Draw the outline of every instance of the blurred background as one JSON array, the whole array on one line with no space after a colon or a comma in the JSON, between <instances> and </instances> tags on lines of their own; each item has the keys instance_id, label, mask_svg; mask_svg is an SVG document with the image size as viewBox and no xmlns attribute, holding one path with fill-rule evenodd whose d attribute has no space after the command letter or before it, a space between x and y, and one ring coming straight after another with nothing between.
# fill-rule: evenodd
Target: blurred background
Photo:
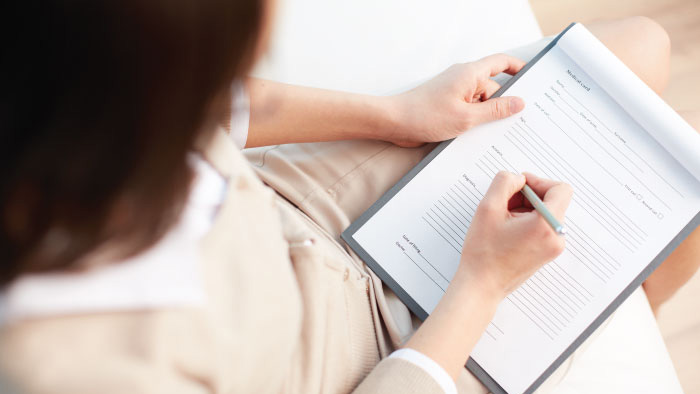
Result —
<instances>
[{"instance_id":1,"label":"blurred background","mask_svg":"<svg viewBox=\"0 0 700 394\"><path fill-rule=\"evenodd\" d=\"M586 0L531 0L531 5L545 36L558 33L572 21L585 23L600 19L615 18L639 15L650 17L662 25L670 36L672 45L670 78L669 85L663 97L675 110L700 110L700 100L698 96L700 89L700 0ZM658 318L660 327L684 389L689 394L700 393L700 275L696 274L686 286L680 290L674 298L661 308Z\"/></svg>"}]
</instances>

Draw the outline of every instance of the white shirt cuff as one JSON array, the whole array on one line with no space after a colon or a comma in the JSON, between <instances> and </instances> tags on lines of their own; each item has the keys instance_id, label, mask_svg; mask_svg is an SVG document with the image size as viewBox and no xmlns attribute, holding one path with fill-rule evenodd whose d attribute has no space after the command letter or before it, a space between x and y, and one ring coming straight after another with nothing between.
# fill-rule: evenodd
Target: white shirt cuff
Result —
<instances>
[{"instance_id":1,"label":"white shirt cuff","mask_svg":"<svg viewBox=\"0 0 700 394\"><path fill-rule=\"evenodd\" d=\"M455 382L445 370L438 364L430 358L423 354L413 349L407 348L403 348L393 352L388 358L398 358L409 362L421 368L434 379L446 394L457 394L457 390Z\"/></svg>"},{"instance_id":2,"label":"white shirt cuff","mask_svg":"<svg viewBox=\"0 0 700 394\"><path fill-rule=\"evenodd\" d=\"M235 145L240 149L244 148L247 140L249 128L250 114L250 100L243 83L239 82L235 82L232 86L231 93L232 97L231 102L230 135Z\"/></svg>"}]
</instances>

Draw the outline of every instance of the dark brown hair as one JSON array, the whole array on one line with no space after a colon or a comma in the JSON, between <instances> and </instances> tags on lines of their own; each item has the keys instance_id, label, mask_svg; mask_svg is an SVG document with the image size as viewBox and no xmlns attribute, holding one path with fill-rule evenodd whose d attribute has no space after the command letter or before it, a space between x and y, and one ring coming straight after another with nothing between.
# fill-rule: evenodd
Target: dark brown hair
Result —
<instances>
[{"instance_id":1,"label":"dark brown hair","mask_svg":"<svg viewBox=\"0 0 700 394\"><path fill-rule=\"evenodd\" d=\"M113 256L124 258L144 250L160 239L177 220L189 190L192 173L185 159L195 140L212 128L218 100L224 97L234 79L243 76L252 63L265 8L263 0L22 0L3 5L0 72L0 286L24 273L84 268L86 255L106 249L118 252Z\"/></svg>"}]
</instances>

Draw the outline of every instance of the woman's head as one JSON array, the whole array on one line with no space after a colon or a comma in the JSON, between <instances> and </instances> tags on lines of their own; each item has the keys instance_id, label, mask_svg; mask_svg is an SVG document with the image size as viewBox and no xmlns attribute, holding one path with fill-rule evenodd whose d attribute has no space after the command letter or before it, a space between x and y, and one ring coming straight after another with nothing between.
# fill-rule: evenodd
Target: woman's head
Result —
<instances>
[{"instance_id":1,"label":"woman's head","mask_svg":"<svg viewBox=\"0 0 700 394\"><path fill-rule=\"evenodd\" d=\"M234 79L243 76L253 63L260 44L258 39L266 13L264 0L103 0L99 1L79 0L16 1L3 12L3 55L0 61L0 125L2 132L0 154L0 286L22 273L81 268L81 257L107 247L123 258L143 250L159 239L176 220L189 189L191 174L185 159L195 140L212 129L221 114L222 100Z\"/></svg>"}]
</instances>

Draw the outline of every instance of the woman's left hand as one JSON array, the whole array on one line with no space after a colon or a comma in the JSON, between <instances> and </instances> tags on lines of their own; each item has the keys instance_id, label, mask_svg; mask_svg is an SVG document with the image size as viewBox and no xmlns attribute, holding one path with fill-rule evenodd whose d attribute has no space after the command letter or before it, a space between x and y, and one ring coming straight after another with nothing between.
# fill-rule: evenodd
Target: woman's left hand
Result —
<instances>
[{"instance_id":1,"label":"woman's left hand","mask_svg":"<svg viewBox=\"0 0 700 394\"><path fill-rule=\"evenodd\" d=\"M419 146L425 143L441 141L453 138L479 124L504 118L519 112L525 107L524 101L518 97L501 97L489 99L501 86L489 78L503 72L512 75L518 72L525 64L522 60L503 54L496 54L471 63L455 64L429 81L413 89L398 95L389 97L398 120L398 126L389 130L381 138L400 146L409 147Z\"/></svg>"}]
</instances>

